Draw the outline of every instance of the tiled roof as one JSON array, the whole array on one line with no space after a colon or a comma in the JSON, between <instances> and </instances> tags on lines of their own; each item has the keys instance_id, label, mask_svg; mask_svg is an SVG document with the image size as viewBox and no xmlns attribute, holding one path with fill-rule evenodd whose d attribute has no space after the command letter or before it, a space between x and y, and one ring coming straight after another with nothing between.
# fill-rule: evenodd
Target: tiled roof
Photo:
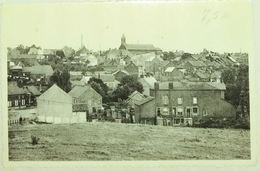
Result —
<instances>
[{"instance_id":1,"label":"tiled roof","mask_svg":"<svg viewBox=\"0 0 260 171\"><path fill-rule=\"evenodd\" d=\"M197 82L183 81L181 82L163 82L159 83L159 89L169 89L169 83L172 83L173 85L173 89L176 90L225 90L226 88L224 83L212 82ZM150 88L153 89L154 89L154 87Z\"/></svg>"},{"instance_id":2,"label":"tiled roof","mask_svg":"<svg viewBox=\"0 0 260 171\"><path fill-rule=\"evenodd\" d=\"M34 74L38 75L38 74L42 75L51 76L53 73L54 72L51 66L49 65L36 65L38 66L25 67L23 68L24 72L31 72L29 73Z\"/></svg>"}]
</instances>

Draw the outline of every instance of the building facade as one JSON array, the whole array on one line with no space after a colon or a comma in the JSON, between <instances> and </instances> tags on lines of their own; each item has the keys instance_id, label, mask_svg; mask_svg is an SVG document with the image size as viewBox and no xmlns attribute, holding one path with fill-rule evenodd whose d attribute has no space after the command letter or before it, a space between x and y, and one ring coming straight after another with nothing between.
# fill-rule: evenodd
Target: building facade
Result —
<instances>
[{"instance_id":1,"label":"building facade","mask_svg":"<svg viewBox=\"0 0 260 171\"><path fill-rule=\"evenodd\" d=\"M165 120L164 125L191 125L204 117L221 118L226 118L235 117L236 110L232 105L224 100L225 85L222 83L195 82L164 82L162 83L155 83L154 88L151 89L151 96L155 97L155 106L156 116Z\"/></svg>"}]
</instances>

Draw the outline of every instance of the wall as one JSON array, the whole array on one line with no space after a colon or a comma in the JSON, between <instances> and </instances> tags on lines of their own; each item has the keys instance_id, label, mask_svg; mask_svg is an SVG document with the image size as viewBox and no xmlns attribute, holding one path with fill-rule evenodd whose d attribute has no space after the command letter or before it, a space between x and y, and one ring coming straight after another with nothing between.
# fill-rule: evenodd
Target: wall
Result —
<instances>
[{"instance_id":1,"label":"wall","mask_svg":"<svg viewBox=\"0 0 260 171\"><path fill-rule=\"evenodd\" d=\"M181 106L184 110L184 117L187 117L186 112L186 108L189 107L192 109L192 107L198 107L198 115L192 115L192 111L191 112L192 117L197 119L204 116L221 117L235 117L235 113L236 111L234 107L230 104L222 99L221 96L221 91L216 91L212 90L204 91L187 90L181 91L180 90L176 91L163 90L159 90L157 93L156 98L156 107L165 108L163 107L169 108L169 114L171 114L171 110L170 106L175 107ZM177 98L182 96L183 100L183 104L178 106L177 102ZM168 96L169 98L169 103L165 105L163 101L163 96ZM197 97L197 105L193 104L193 97ZM151 90L151 96L155 97L155 93L154 90Z\"/></svg>"},{"instance_id":2,"label":"wall","mask_svg":"<svg viewBox=\"0 0 260 171\"><path fill-rule=\"evenodd\" d=\"M71 123L72 119L72 103L67 103L55 101L50 101L39 99L37 101L37 108L38 116L38 120L42 122L53 123Z\"/></svg>"},{"instance_id":3,"label":"wall","mask_svg":"<svg viewBox=\"0 0 260 171\"><path fill-rule=\"evenodd\" d=\"M151 119L155 118L156 115L155 110L155 100L152 100L148 102L143 104L144 105L137 106L139 105L135 105L135 118L137 123L141 123L141 120L148 119L149 121L149 117Z\"/></svg>"}]
</instances>

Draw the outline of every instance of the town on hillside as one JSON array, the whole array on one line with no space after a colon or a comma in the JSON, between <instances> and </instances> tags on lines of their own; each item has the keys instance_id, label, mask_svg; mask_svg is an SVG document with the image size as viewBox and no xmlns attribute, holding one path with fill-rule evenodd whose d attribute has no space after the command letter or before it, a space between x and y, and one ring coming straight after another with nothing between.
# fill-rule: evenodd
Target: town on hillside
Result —
<instances>
[{"instance_id":1,"label":"town on hillside","mask_svg":"<svg viewBox=\"0 0 260 171\"><path fill-rule=\"evenodd\" d=\"M118 41L118 47L102 51L92 51L82 44L77 50L67 46L61 49L45 49L36 45L28 46L22 45L8 48L8 125L25 124L50 123L56 124L61 123L108 122L135 124L145 124L167 126L208 127L236 127L249 128L249 111L248 60L248 53L234 52L219 53L205 49L196 54L180 50L170 51L165 51L153 44L133 44L127 41L127 35L123 35Z\"/></svg>"}]
</instances>

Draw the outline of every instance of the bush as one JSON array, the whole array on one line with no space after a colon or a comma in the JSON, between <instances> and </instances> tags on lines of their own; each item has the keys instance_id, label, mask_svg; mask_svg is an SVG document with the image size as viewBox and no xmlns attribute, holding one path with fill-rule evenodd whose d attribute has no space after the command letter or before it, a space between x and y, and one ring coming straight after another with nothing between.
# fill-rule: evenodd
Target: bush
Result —
<instances>
[{"instance_id":1,"label":"bush","mask_svg":"<svg viewBox=\"0 0 260 171\"><path fill-rule=\"evenodd\" d=\"M31 138L32 142L32 146L33 145L39 144L38 143L40 139L40 138L32 135Z\"/></svg>"},{"instance_id":2,"label":"bush","mask_svg":"<svg viewBox=\"0 0 260 171\"><path fill-rule=\"evenodd\" d=\"M250 119L248 118L241 118L237 119L235 125L234 123L234 128L251 129L250 128Z\"/></svg>"},{"instance_id":3,"label":"bush","mask_svg":"<svg viewBox=\"0 0 260 171\"><path fill-rule=\"evenodd\" d=\"M231 118L227 119L219 118L204 118L200 120L199 121L199 122L194 124L193 127L208 128L235 128L250 129L250 123L249 119L245 118L235 119Z\"/></svg>"}]
</instances>

